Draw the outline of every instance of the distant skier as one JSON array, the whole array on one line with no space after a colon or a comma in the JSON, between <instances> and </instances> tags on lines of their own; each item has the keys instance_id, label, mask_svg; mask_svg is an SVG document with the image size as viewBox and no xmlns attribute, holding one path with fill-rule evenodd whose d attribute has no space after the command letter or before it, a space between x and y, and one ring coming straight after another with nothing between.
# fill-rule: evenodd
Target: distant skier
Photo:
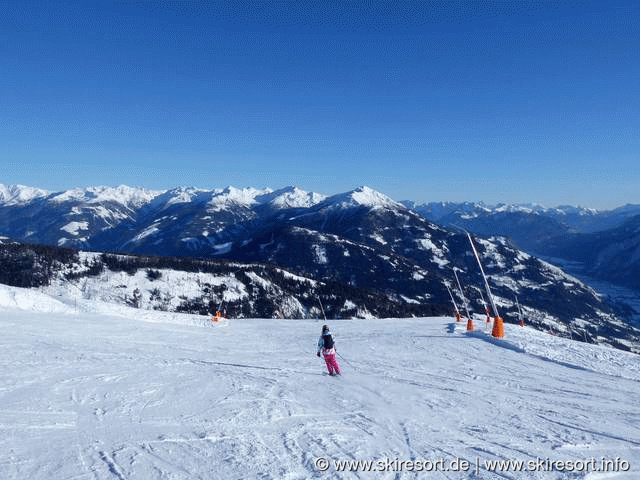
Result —
<instances>
[{"instance_id":1,"label":"distant skier","mask_svg":"<svg viewBox=\"0 0 640 480\"><path fill-rule=\"evenodd\" d=\"M319 358L322 352L328 371L329 375L333 376L336 375L340 375L340 368L337 362L335 344L330 330L328 325L324 325L322 328L322 333L318 341L318 348L317 355Z\"/></svg>"}]
</instances>

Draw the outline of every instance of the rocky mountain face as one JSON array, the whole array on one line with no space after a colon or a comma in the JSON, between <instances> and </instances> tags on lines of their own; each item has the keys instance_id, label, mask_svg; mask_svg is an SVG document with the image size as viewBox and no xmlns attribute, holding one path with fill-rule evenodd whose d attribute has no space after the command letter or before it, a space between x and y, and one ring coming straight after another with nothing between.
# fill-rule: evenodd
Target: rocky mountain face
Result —
<instances>
[{"instance_id":1,"label":"rocky mountain face","mask_svg":"<svg viewBox=\"0 0 640 480\"><path fill-rule=\"evenodd\" d=\"M100 187L59 193L38 192L15 201L0 204L0 234L15 240L131 254L227 260L244 265L251 263L269 264L303 277L330 284L333 293L344 300L349 289L371 292L388 302L389 309L367 306L352 300L356 310L365 309L375 315L404 316L409 312L436 311L450 304L447 286L454 288L453 270L457 270L473 311L482 312L480 293L482 280L466 234L434 223L403 205L367 187L328 197L291 187L275 191L231 188L212 190L181 188L160 192L133 189ZM527 322L541 329L626 348L640 338L637 332L618 318L612 308L589 287L555 267L519 250L502 237L475 240L500 312L507 321L517 321L515 298L522 304ZM462 303L462 294L454 287L457 303ZM337 306L332 315L347 315Z\"/></svg>"},{"instance_id":2,"label":"rocky mountain face","mask_svg":"<svg viewBox=\"0 0 640 480\"><path fill-rule=\"evenodd\" d=\"M102 231L112 230L126 220L135 220L140 208L149 203L159 192L122 186L117 188L103 187L92 187L53 193L22 186L6 187L0 184L0 228L5 235L14 239L61 246L83 247L91 245L91 241Z\"/></svg>"},{"instance_id":3,"label":"rocky mountain face","mask_svg":"<svg viewBox=\"0 0 640 480\"><path fill-rule=\"evenodd\" d=\"M564 259L574 263L585 274L598 279L602 279L640 291L640 214L625 222L619 227L603 231L585 234L572 234L556 240L548 246L546 250L547 255Z\"/></svg>"},{"instance_id":4,"label":"rocky mountain face","mask_svg":"<svg viewBox=\"0 0 640 480\"><path fill-rule=\"evenodd\" d=\"M499 235L506 236L518 247L532 254L561 260L563 264L569 265L574 273L588 276L623 286L640 290L640 264L638 257L640 249L640 237L637 230L640 214L640 205L627 205L613 210L603 211L573 207L544 208L539 206L501 205L491 207L477 203L434 203L419 205L404 203L426 218L446 226L464 229L483 236Z\"/></svg>"},{"instance_id":5,"label":"rocky mountain face","mask_svg":"<svg viewBox=\"0 0 640 480\"><path fill-rule=\"evenodd\" d=\"M322 318L324 314L329 318L350 318L431 316L445 314L448 309L445 305L407 303L380 292L303 277L281 268L253 263L245 264L215 260L198 260L185 257L147 257L78 251L59 247L10 243L0 244L0 283L25 288L38 288L58 298L96 300L109 303L124 304L139 308L210 315L219 310L234 318Z\"/></svg>"}]
</instances>

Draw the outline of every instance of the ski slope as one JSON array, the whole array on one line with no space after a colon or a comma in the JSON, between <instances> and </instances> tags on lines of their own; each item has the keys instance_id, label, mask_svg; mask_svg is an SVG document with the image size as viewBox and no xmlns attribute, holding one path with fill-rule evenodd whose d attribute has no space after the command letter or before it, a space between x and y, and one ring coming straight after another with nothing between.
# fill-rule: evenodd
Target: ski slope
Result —
<instances>
[{"instance_id":1,"label":"ski slope","mask_svg":"<svg viewBox=\"0 0 640 480\"><path fill-rule=\"evenodd\" d=\"M323 322L304 320L230 320L216 325L203 317L137 310L95 302L76 303L34 291L0 286L0 479L252 479L365 478L401 479L640 478L640 357L609 348L573 342L529 329L506 325L507 340L493 340L481 331L468 335L447 318L420 319L348 320L329 322L336 337L343 377L325 376L323 362L315 356L315 345ZM434 471L338 472L332 463L324 473L315 468L318 457L332 462L348 460L375 461L410 461L467 460L472 467L467 471ZM483 462L499 460L599 461L603 458L628 462L628 472L488 471Z\"/></svg>"}]
</instances>

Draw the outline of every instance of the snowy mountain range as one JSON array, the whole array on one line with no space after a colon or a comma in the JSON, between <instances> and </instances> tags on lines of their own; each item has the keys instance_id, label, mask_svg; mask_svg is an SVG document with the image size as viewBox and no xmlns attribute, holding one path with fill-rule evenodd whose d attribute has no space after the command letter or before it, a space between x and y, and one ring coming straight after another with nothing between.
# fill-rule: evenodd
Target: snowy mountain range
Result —
<instances>
[{"instance_id":1,"label":"snowy mountain range","mask_svg":"<svg viewBox=\"0 0 640 480\"><path fill-rule=\"evenodd\" d=\"M615 284L640 290L640 236L637 229L640 219L640 205L628 205L611 210L600 211L586 208L565 206L550 208L534 205L503 205L489 206L482 203L431 203L418 205L411 202L402 202L408 207L434 222L451 227L461 228L483 236L501 235L510 238L514 245L534 255L562 260L573 273L611 282Z\"/></svg>"},{"instance_id":2,"label":"snowy mountain range","mask_svg":"<svg viewBox=\"0 0 640 480\"><path fill-rule=\"evenodd\" d=\"M640 205L634 205L630 204L610 210L601 210L577 206L566 206L548 207L536 204L505 204L489 205L482 202L435 202L420 204L409 201L402 201L404 205L432 220L444 224L449 224L457 220L471 222L478 218L478 222L491 217L498 219L508 214L531 215L556 221L565 228L577 233L590 233L615 228L631 218L640 214Z\"/></svg>"},{"instance_id":3,"label":"snowy mountain range","mask_svg":"<svg viewBox=\"0 0 640 480\"><path fill-rule=\"evenodd\" d=\"M0 223L3 232L13 239L62 246L100 248L104 246L118 250L135 250L150 244L156 245L155 250L167 253L186 253L196 250L189 240L197 238L210 246L212 253L223 248L215 241L230 238L224 228L282 209L308 207L324 199L320 194L310 193L291 187L276 191L250 188L238 189L231 187L224 189L206 190L190 187L181 187L166 191L157 191L125 186L114 187L91 187L60 192L49 192L19 185L8 187L0 184ZM172 243L171 236L178 231L180 238ZM161 238L155 235L161 231Z\"/></svg>"},{"instance_id":4,"label":"snowy mountain range","mask_svg":"<svg viewBox=\"0 0 640 480\"><path fill-rule=\"evenodd\" d=\"M602 231L583 234L571 234L555 240L546 247L545 252L548 256L556 257L573 262L586 274L600 279L604 279L640 291L640 214L626 221L618 227Z\"/></svg>"},{"instance_id":5,"label":"snowy mountain range","mask_svg":"<svg viewBox=\"0 0 640 480\"><path fill-rule=\"evenodd\" d=\"M453 268L460 273L465 296L470 298L472 311L482 312L481 289L482 281L466 235L434 223L381 193L365 187L329 197L291 187L278 190L229 187L225 189L178 188L166 191L156 191L126 187L93 187L53 193L27 187L3 187L0 208L0 234L16 241L142 255L223 259L227 261L273 265L305 278L331 283L335 295L342 289L360 289L392 299L386 312L378 305L373 315L406 316L412 306L418 311L436 311L450 304L446 286L453 287ZM585 284L554 267L513 247L504 238L476 239L501 314L508 321L517 321L515 297L523 306L527 322L542 330L552 330L560 334L628 348L640 338L637 331L620 319L610 305ZM332 316L353 315L354 308L348 314L336 306ZM357 310L368 308L363 304L350 300ZM462 304L462 295L454 288L457 302Z\"/></svg>"}]
</instances>

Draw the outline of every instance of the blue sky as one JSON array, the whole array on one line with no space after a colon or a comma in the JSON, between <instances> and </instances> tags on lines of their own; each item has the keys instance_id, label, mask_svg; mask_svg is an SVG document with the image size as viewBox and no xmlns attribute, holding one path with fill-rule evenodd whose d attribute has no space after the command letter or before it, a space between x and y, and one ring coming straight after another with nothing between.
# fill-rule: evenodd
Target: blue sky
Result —
<instances>
[{"instance_id":1,"label":"blue sky","mask_svg":"<svg viewBox=\"0 0 640 480\"><path fill-rule=\"evenodd\" d=\"M454 1L219 1L135 0L76 2L9 2L0 18L0 184L20 183L54 190L79 186L126 184L160 189L189 184L209 189L229 185L279 188L288 184L329 194L366 184L400 200L431 201L539 202L546 205L577 204L601 208L640 202L640 2Z\"/></svg>"}]
</instances>

